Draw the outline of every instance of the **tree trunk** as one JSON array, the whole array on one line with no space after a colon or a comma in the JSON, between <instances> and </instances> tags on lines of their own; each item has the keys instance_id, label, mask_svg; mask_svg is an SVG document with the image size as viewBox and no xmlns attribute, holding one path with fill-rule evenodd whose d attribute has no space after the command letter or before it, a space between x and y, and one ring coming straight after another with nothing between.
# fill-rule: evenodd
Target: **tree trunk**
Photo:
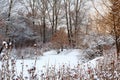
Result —
<instances>
[{"instance_id":1,"label":"tree trunk","mask_svg":"<svg viewBox=\"0 0 120 80\"><path fill-rule=\"evenodd\" d=\"M46 26L45 17L44 15L43 22L43 43L46 43Z\"/></svg>"},{"instance_id":2,"label":"tree trunk","mask_svg":"<svg viewBox=\"0 0 120 80\"><path fill-rule=\"evenodd\" d=\"M10 20L11 12L13 0L10 0L9 10L8 15L8 22Z\"/></svg>"},{"instance_id":3,"label":"tree trunk","mask_svg":"<svg viewBox=\"0 0 120 80\"><path fill-rule=\"evenodd\" d=\"M70 32L69 26L68 13L68 9L67 8L68 4L67 6L67 1L64 0L65 8L66 21L67 28L68 36L69 44L71 47L71 41Z\"/></svg>"},{"instance_id":4,"label":"tree trunk","mask_svg":"<svg viewBox=\"0 0 120 80\"><path fill-rule=\"evenodd\" d=\"M76 7L75 10L76 8L75 12L76 16L75 14L75 44L77 44L77 35L78 23L78 0L77 0L76 5Z\"/></svg>"},{"instance_id":5,"label":"tree trunk","mask_svg":"<svg viewBox=\"0 0 120 80\"><path fill-rule=\"evenodd\" d=\"M53 12L52 19L53 17L52 22L52 36L54 33L54 10L55 8L53 4Z\"/></svg>"}]
</instances>

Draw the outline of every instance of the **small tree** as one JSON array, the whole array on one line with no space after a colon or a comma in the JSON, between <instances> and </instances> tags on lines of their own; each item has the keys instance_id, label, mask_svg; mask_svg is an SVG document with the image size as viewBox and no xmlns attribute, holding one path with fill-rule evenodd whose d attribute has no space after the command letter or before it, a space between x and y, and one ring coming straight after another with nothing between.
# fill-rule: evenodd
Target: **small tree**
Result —
<instances>
[{"instance_id":1,"label":"small tree","mask_svg":"<svg viewBox=\"0 0 120 80\"><path fill-rule=\"evenodd\" d=\"M63 48L68 45L69 42L68 41L67 33L66 33L64 28L60 28L60 30L59 30L52 36L51 41L53 44L55 48L60 49L61 49L62 52L63 50Z\"/></svg>"}]
</instances>

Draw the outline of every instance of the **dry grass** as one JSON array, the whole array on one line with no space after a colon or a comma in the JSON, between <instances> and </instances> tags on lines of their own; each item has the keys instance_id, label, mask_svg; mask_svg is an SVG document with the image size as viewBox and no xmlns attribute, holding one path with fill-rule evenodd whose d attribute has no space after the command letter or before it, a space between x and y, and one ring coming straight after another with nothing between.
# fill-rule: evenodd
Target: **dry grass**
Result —
<instances>
[{"instance_id":1,"label":"dry grass","mask_svg":"<svg viewBox=\"0 0 120 80\"><path fill-rule=\"evenodd\" d=\"M21 65L22 65L22 70L20 74L16 74L17 72L15 68L16 66L15 67L16 63L16 60L15 59L11 59L9 52L9 49L5 49L7 50L5 54L3 55L2 56L2 61L1 59L2 65L2 66L0 70L0 80L98 80L96 79L103 80L120 80L120 61L116 59L116 58L115 54L108 54L104 55L104 59L102 60L98 60L98 66L97 64L96 68L93 68L88 65L87 64L88 69L86 70L83 68L80 67L83 65L79 64L73 68L72 68L69 66L67 66L63 64L63 65L59 67L59 69L56 68L56 65L52 65L51 67L46 66L46 70L44 72L42 69L40 73L36 73L36 64L37 58L36 56L35 63L35 64L31 69L27 70L29 74L30 75L25 77L23 73L24 71L23 72L24 68L23 70L24 63L24 59L22 56L23 61ZM35 55L37 55L36 53ZM10 67L11 65L11 69Z\"/></svg>"}]
</instances>

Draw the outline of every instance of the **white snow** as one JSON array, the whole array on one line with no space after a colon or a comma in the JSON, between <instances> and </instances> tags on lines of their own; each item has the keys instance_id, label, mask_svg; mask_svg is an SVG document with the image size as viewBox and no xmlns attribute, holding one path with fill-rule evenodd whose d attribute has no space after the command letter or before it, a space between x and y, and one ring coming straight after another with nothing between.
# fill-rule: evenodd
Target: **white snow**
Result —
<instances>
[{"instance_id":1,"label":"white snow","mask_svg":"<svg viewBox=\"0 0 120 80\"><path fill-rule=\"evenodd\" d=\"M43 56L39 56L38 55L37 60L33 59L24 59L14 60L16 61L15 70L16 68L16 73L18 76L23 72L23 76L25 77L29 77L28 70L34 67L36 67L36 72L38 75L43 74L40 72L46 72L47 69L52 66L55 66L56 69L58 69L63 66L63 65L68 66L71 68L73 68L79 64L83 65L81 66L82 70L84 67L84 70L87 70L88 69L88 65L93 68L95 68L97 64L97 60L102 59L102 57L97 58L85 63L81 63L83 62L78 58L79 57L77 56L82 54L80 50L76 49L74 50L65 50L62 52L58 54L57 53L55 50L52 50L44 53ZM0 61L0 70L1 68L2 63ZM22 70L23 67L23 71Z\"/></svg>"}]
</instances>

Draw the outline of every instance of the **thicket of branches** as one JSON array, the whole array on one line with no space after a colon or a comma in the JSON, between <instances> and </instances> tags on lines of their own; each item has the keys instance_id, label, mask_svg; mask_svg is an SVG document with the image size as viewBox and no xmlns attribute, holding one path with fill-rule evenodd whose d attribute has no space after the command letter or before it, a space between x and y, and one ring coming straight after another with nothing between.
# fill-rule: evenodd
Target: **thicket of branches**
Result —
<instances>
[{"instance_id":1,"label":"thicket of branches","mask_svg":"<svg viewBox=\"0 0 120 80\"><path fill-rule=\"evenodd\" d=\"M97 25L98 23L99 25L98 27L100 31L101 32L105 34L103 35L108 34L109 34L113 36L115 41L116 51L117 55L116 55L119 59L120 49L120 1L118 0L107 0L107 2L106 2L103 0L101 1L104 7L103 12L104 10L104 14L101 14L100 12L96 7L94 3L95 2L92 2L94 6L95 10L96 8L97 14L99 17L96 18Z\"/></svg>"},{"instance_id":2,"label":"thicket of branches","mask_svg":"<svg viewBox=\"0 0 120 80\"><path fill-rule=\"evenodd\" d=\"M79 42L78 37L79 39L79 33L83 32L82 31L81 28L84 27L88 26L87 20L88 18L87 16L86 18L87 12L89 9L86 4L87 1L79 0L72 1L70 0L20 0L19 2L23 7L24 5L25 11L19 10L18 9L17 15L24 17L25 20L29 27L31 27L35 34L36 33L40 37L38 41L43 41L41 42L45 43L51 40L52 36L58 31L60 27L64 27L65 31L67 34L68 42L70 47L75 47L77 46ZM12 9L14 9L14 6L16 1L15 0L11 0L7 3L9 3L9 6L7 14L8 15L7 18L8 18L7 21L11 22L13 18L12 15L14 13ZM9 31L12 29L9 29L9 25L8 25L6 26L5 27L5 31L6 35L9 35ZM6 23L6 20L5 21ZM80 31L82 32L79 32Z\"/></svg>"}]
</instances>

